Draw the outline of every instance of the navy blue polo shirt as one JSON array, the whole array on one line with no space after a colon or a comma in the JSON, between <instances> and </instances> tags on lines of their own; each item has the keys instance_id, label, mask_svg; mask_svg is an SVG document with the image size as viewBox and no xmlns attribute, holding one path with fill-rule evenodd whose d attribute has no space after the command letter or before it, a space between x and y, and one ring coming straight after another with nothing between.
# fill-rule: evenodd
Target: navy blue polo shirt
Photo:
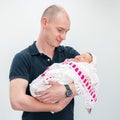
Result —
<instances>
[{"instance_id":1,"label":"navy blue polo shirt","mask_svg":"<svg viewBox=\"0 0 120 120\"><path fill-rule=\"evenodd\" d=\"M55 49L55 53L52 59L47 56L44 54L39 52L36 46L35 41L32 45L18 53L14 56L11 66L9 75L9 79L11 80L17 78L22 78L27 80L29 84L35 79L36 78L42 73L46 70L46 68L54 63L58 63L62 62L67 58L72 58L79 54L78 52L71 47L67 46L60 46ZM24 111L22 116L22 120L73 120L74 114L74 100L72 100L68 106L63 110L60 112L52 114L53 113L47 112L26 112ZM29 89L29 85L28 86L26 92L26 94L31 95Z\"/></svg>"}]
</instances>

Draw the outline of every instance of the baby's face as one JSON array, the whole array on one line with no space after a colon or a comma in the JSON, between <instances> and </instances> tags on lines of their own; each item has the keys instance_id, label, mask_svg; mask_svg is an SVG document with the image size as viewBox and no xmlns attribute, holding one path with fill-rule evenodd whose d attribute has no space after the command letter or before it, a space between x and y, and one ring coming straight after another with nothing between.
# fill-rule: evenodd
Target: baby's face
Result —
<instances>
[{"instance_id":1,"label":"baby's face","mask_svg":"<svg viewBox=\"0 0 120 120\"><path fill-rule=\"evenodd\" d=\"M80 55L77 55L74 59L75 62L84 62L91 63L92 62L92 58L90 54L88 53L84 53Z\"/></svg>"}]
</instances>

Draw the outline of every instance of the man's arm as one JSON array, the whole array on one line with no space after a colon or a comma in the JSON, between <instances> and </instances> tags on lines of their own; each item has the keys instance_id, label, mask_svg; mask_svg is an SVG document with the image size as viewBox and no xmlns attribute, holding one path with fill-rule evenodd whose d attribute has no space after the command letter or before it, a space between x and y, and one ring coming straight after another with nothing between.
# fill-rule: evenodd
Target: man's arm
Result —
<instances>
[{"instance_id":1,"label":"man's arm","mask_svg":"<svg viewBox=\"0 0 120 120\"><path fill-rule=\"evenodd\" d=\"M26 111L33 112L49 112L51 111L56 112L60 111L70 102L72 98L66 99L62 102L61 100L59 103L53 104L46 104L39 101L33 97L28 95L26 95L26 89L28 85L28 84L27 80L19 78L15 78L17 79L11 80L10 85L10 100L12 108L16 110Z\"/></svg>"},{"instance_id":2,"label":"man's arm","mask_svg":"<svg viewBox=\"0 0 120 120\"><path fill-rule=\"evenodd\" d=\"M49 88L44 91L42 91L36 92L36 95L41 95L36 97L36 98L41 101L45 103L49 103L53 102L53 103L57 101L59 101L66 98L65 92L66 94L66 89L64 85L60 84L57 82L50 82L48 83L52 85L53 86ZM72 94L71 98L72 96L72 98L77 95L74 83L70 83L69 85L71 89L73 94Z\"/></svg>"}]
</instances>

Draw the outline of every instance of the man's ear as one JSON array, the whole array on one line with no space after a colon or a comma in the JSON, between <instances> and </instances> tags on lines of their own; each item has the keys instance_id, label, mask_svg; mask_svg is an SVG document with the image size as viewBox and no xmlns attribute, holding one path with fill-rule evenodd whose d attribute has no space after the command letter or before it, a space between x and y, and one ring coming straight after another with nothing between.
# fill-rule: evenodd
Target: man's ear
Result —
<instances>
[{"instance_id":1,"label":"man's ear","mask_svg":"<svg viewBox=\"0 0 120 120\"><path fill-rule=\"evenodd\" d=\"M44 17L45 18L42 18L41 24L44 28L45 27L48 21L48 18Z\"/></svg>"}]
</instances>

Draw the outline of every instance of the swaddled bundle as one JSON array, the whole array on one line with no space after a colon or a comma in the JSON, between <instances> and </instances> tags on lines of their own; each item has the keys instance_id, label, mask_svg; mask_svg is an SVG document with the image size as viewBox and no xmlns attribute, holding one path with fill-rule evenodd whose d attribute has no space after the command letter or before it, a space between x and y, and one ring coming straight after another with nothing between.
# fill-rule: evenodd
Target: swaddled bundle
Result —
<instances>
[{"instance_id":1,"label":"swaddled bundle","mask_svg":"<svg viewBox=\"0 0 120 120\"><path fill-rule=\"evenodd\" d=\"M59 82L61 84L68 84L74 82L76 90L78 95L82 95L84 97L85 103L85 107L87 108L88 112L92 112L91 111L95 104L97 100L97 97L96 92L97 86L99 82L98 77L96 73L96 62L95 58L94 58L91 63L81 62L75 62L74 59L66 59L64 62L60 63L55 63L46 69L46 71L37 77L30 85L30 91L32 95L32 96L36 97L36 96L35 92L40 91L46 90L48 88L52 86L50 84L49 86L49 81Z\"/></svg>"}]
</instances>

